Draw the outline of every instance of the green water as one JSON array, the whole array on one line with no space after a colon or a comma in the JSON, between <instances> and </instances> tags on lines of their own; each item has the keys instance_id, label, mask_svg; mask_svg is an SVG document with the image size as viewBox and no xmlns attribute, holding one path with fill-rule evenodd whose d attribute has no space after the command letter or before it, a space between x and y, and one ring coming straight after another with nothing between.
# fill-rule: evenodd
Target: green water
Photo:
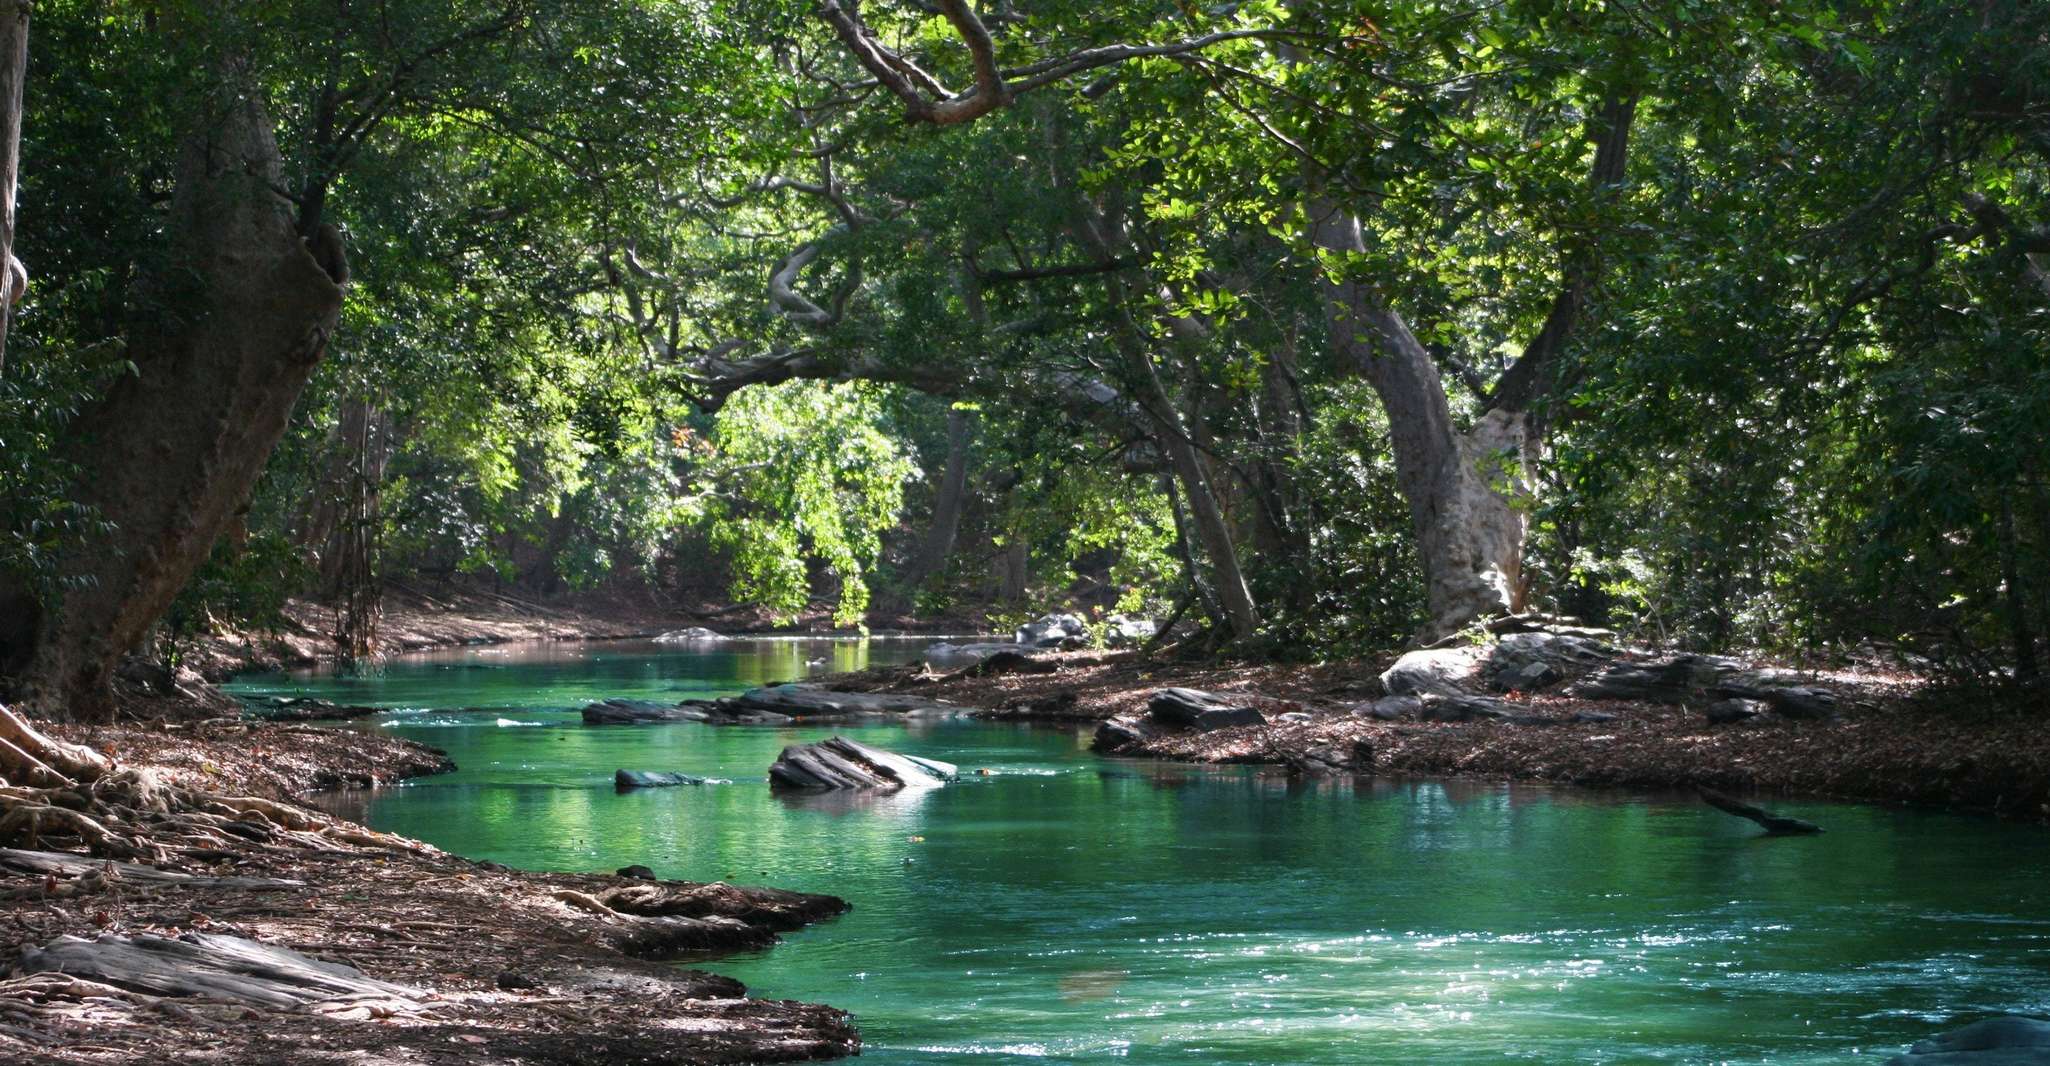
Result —
<instances>
[{"instance_id":1,"label":"green water","mask_svg":"<svg viewBox=\"0 0 2050 1066\"><path fill-rule=\"evenodd\" d=\"M645 862L663 876L764 883L843 895L856 909L759 954L707 963L766 997L825 1001L857 1014L872 1062L1012 1064L1041 1059L1161 1063L1874 1062L1912 1040L1988 1012L2050 1013L2050 835L2032 826L1814 802L1780 805L1829 828L1821 838L1762 840L1748 824L1693 803L1524 786L1409 782L1299 784L1247 768L1204 768L1097 760L1075 732L962 722L861 728L863 742L960 763L961 781L920 795L772 795L763 774L780 748L833 730L701 726L583 727L566 708L600 696L722 691L799 676L810 658L885 661L914 655L920 643L825 646L782 642L698 651L617 644L456 653L397 662L376 682L253 676L236 687L410 708L374 725L448 749L462 769L370 797L363 818L463 854L531 868L593 870ZM609 777L620 768L679 770L732 783L615 795ZM502 713L435 713L475 705Z\"/></svg>"}]
</instances>

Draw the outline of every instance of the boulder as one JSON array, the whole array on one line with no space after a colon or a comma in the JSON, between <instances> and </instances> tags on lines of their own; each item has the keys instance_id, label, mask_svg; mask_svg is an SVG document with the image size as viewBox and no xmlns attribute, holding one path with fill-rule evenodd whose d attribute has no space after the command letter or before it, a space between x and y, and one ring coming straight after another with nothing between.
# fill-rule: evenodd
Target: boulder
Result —
<instances>
[{"instance_id":1,"label":"boulder","mask_svg":"<svg viewBox=\"0 0 2050 1066\"><path fill-rule=\"evenodd\" d=\"M1886 1066L2050 1066L2050 1021L2008 1014L1984 1019L1915 1043L1906 1053L1889 1060Z\"/></svg>"},{"instance_id":2,"label":"boulder","mask_svg":"<svg viewBox=\"0 0 2050 1066\"><path fill-rule=\"evenodd\" d=\"M634 864L619 868L616 872L616 876L627 879L648 880L657 880L656 874L649 866Z\"/></svg>"},{"instance_id":3,"label":"boulder","mask_svg":"<svg viewBox=\"0 0 2050 1066\"><path fill-rule=\"evenodd\" d=\"M1764 705L1761 701L1739 698L1728 698L1711 703L1704 711L1709 724L1731 724L1755 718L1763 713Z\"/></svg>"},{"instance_id":4,"label":"boulder","mask_svg":"<svg viewBox=\"0 0 2050 1066\"><path fill-rule=\"evenodd\" d=\"M1620 654L1613 648L1589 637L1553 632L1515 632L1504 636L1488 649L1480 674L1495 691L1534 691L1572 677L1578 677L1615 661Z\"/></svg>"},{"instance_id":5,"label":"boulder","mask_svg":"<svg viewBox=\"0 0 2050 1066\"><path fill-rule=\"evenodd\" d=\"M1825 720L1836 717L1838 698L1834 691L1814 686L1761 684L1754 675L1739 674L1720 685L1717 691L1735 698L1762 704L1778 715L1796 720Z\"/></svg>"},{"instance_id":6,"label":"boulder","mask_svg":"<svg viewBox=\"0 0 2050 1066\"><path fill-rule=\"evenodd\" d=\"M923 660L935 667L956 667L974 664L997 654L1013 654L1029 656L1040 649L1030 645L1011 642L988 642L961 644L939 642L927 647Z\"/></svg>"},{"instance_id":7,"label":"boulder","mask_svg":"<svg viewBox=\"0 0 2050 1066\"><path fill-rule=\"evenodd\" d=\"M1162 734L1163 728L1149 719L1133 716L1108 719L1099 725L1092 739L1091 749L1101 754L1118 754L1141 747Z\"/></svg>"},{"instance_id":8,"label":"boulder","mask_svg":"<svg viewBox=\"0 0 2050 1066\"><path fill-rule=\"evenodd\" d=\"M1311 746L1299 752L1291 752L1284 756L1290 774L1317 776L1369 772L1373 764L1373 748L1367 741L1354 741L1349 744L1335 742Z\"/></svg>"},{"instance_id":9,"label":"boulder","mask_svg":"<svg viewBox=\"0 0 2050 1066\"><path fill-rule=\"evenodd\" d=\"M703 627L692 627L663 633L652 639L656 642L682 644L720 641L728 639L723 635Z\"/></svg>"},{"instance_id":10,"label":"boulder","mask_svg":"<svg viewBox=\"0 0 2050 1066\"><path fill-rule=\"evenodd\" d=\"M1168 726L1206 731L1233 726L1265 724L1267 718L1255 708L1238 699L1186 688L1166 688L1154 692L1148 699L1148 713L1152 719Z\"/></svg>"},{"instance_id":11,"label":"boulder","mask_svg":"<svg viewBox=\"0 0 2050 1066\"><path fill-rule=\"evenodd\" d=\"M815 789L876 789L889 790L937 787L957 775L957 768L952 764L893 753L837 736L821 742L786 747L769 769L770 785L775 788Z\"/></svg>"},{"instance_id":12,"label":"boulder","mask_svg":"<svg viewBox=\"0 0 2050 1066\"><path fill-rule=\"evenodd\" d=\"M1457 693L1474 674L1482 656L1482 649L1474 646L1462 646L1453 648L1427 649L1406 653L1379 677L1388 695L1410 695L1428 692L1441 693Z\"/></svg>"},{"instance_id":13,"label":"boulder","mask_svg":"<svg viewBox=\"0 0 2050 1066\"><path fill-rule=\"evenodd\" d=\"M1105 620L1104 637L1106 644L1112 647L1125 647L1140 644L1152 639L1158 634L1158 623L1154 620L1117 615L1113 615Z\"/></svg>"},{"instance_id":14,"label":"boulder","mask_svg":"<svg viewBox=\"0 0 2050 1066\"><path fill-rule=\"evenodd\" d=\"M1353 714L1388 721L1417 717L1422 708L1422 699L1415 694L1383 697L1353 706Z\"/></svg>"},{"instance_id":15,"label":"boulder","mask_svg":"<svg viewBox=\"0 0 2050 1066\"><path fill-rule=\"evenodd\" d=\"M1087 626L1080 617L1073 614L1058 614L1050 613L1019 627L1014 634L1014 642L1031 647L1060 647L1071 641L1079 641L1087 637Z\"/></svg>"},{"instance_id":16,"label":"boulder","mask_svg":"<svg viewBox=\"0 0 2050 1066\"><path fill-rule=\"evenodd\" d=\"M1581 698L1635 700L1665 703L1685 703L1712 692L1723 678L1735 672L1738 666L1731 660L1699 655L1681 655L1645 663L1619 663L1606 668L1571 687L1567 694Z\"/></svg>"},{"instance_id":17,"label":"boulder","mask_svg":"<svg viewBox=\"0 0 2050 1066\"><path fill-rule=\"evenodd\" d=\"M615 786L620 792L635 789L707 784L707 778L674 772L648 771L636 771L620 769L615 772Z\"/></svg>"},{"instance_id":18,"label":"boulder","mask_svg":"<svg viewBox=\"0 0 2050 1066\"><path fill-rule=\"evenodd\" d=\"M1425 693L1419 697L1420 705L1416 716L1422 721L1445 722L1465 722L1481 720L1499 720L1511 718L1514 713L1506 702L1490 697L1455 693L1451 694Z\"/></svg>"}]
</instances>

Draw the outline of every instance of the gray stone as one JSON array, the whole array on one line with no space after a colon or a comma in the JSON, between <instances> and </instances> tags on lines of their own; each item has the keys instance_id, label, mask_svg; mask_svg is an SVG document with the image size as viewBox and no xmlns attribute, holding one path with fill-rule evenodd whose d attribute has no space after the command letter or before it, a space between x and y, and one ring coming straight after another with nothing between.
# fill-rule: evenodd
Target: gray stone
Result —
<instances>
[{"instance_id":1,"label":"gray stone","mask_svg":"<svg viewBox=\"0 0 2050 1066\"><path fill-rule=\"evenodd\" d=\"M1731 661L1708 656L1682 655L1647 663L1620 663L1606 668L1571 687L1567 694L1581 698L1637 700L1666 703L1685 703L1711 692L1723 678L1735 672L1737 666Z\"/></svg>"},{"instance_id":2,"label":"gray stone","mask_svg":"<svg viewBox=\"0 0 2050 1066\"><path fill-rule=\"evenodd\" d=\"M1427 649L1407 653L1379 676L1385 690L1389 695L1409 695L1429 692L1447 694L1461 691L1464 684L1473 677L1482 654L1479 647L1464 646L1455 648Z\"/></svg>"},{"instance_id":3,"label":"gray stone","mask_svg":"<svg viewBox=\"0 0 2050 1066\"><path fill-rule=\"evenodd\" d=\"M1086 625L1080 617L1073 614L1047 614L1018 628L1013 638L1017 644L1035 647L1060 647L1071 641L1080 641L1088 635Z\"/></svg>"},{"instance_id":4,"label":"gray stone","mask_svg":"<svg viewBox=\"0 0 2050 1066\"><path fill-rule=\"evenodd\" d=\"M692 627L685 629L666 632L652 639L658 643L696 643L720 641L727 639L722 635L704 627Z\"/></svg>"},{"instance_id":5,"label":"gray stone","mask_svg":"<svg viewBox=\"0 0 2050 1066\"><path fill-rule=\"evenodd\" d=\"M925 661L933 666L950 668L973 664L1000 653L1011 653L1029 656L1039 649L1032 645L1012 642L986 642L962 644L941 642L928 646L924 654Z\"/></svg>"},{"instance_id":6,"label":"gray stone","mask_svg":"<svg viewBox=\"0 0 2050 1066\"><path fill-rule=\"evenodd\" d=\"M1578 677L1615 661L1620 653L1611 646L1584 636L1554 632L1518 632L1504 636L1488 649L1481 673L1491 687L1498 691L1534 691L1572 677Z\"/></svg>"},{"instance_id":7,"label":"gray stone","mask_svg":"<svg viewBox=\"0 0 2050 1066\"><path fill-rule=\"evenodd\" d=\"M1422 709L1422 699L1414 695L1401 695L1399 696L1386 696L1357 706L1354 713L1361 714L1385 721L1391 721L1418 716Z\"/></svg>"},{"instance_id":8,"label":"gray stone","mask_svg":"<svg viewBox=\"0 0 2050 1066\"><path fill-rule=\"evenodd\" d=\"M707 784L707 778L674 772L620 770L615 771L615 788L621 791L642 788L672 787L689 785L693 786Z\"/></svg>"},{"instance_id":9,"label":"gray stone","mask_svg":"<svg viewBox=\"0 0 2050 1066\"><path fill-rule=\"evenodd\" d=\"M1151 718L1166 725L1185 728L1191 727L1206 731L1233 725L1264 724L1265 718L1258 710L1235 698L1187 688L1167 688L1155 691L1148 699L1148 713Z\"/></svg>"},{"instance_id":10,"label":"gray stone","mask_svg":"<svg viewBox=\"0 0 2050 1066\"><path fill-rule=\"evenodd\" d=\"M1889 1060L1887 1066L2050 1066L2050 1021L2008 1014L1984 1019L1915 1043L1906 1053Z\"/></svg>"},{"instance_id":11,"label":"gray stone","mask_svg":"<svg viewBox=\"0 0 2050 1066\"><path fill-rule=\"evenodd\" d=\"M1158 623L1150 619L1113 615L1105 620L1104 637L1106 643L1112 647L1124 647L1144 643L1158 634Z\"/></svg>"},{"instance_id":12,"label":"gray stone","mask_svg":"<svg viewBox=\"0 0 2050 1066\"><path fill-rule=\"evenodd\" d=\"M1286 712L1276 716L1275 721L1295 723L1307 722L1312 720L1312 716L1304 712Z\"/></svg>"},{"instance_id":13,"label":"gray stone","mask_svg":"<svg viewBox=\"0 0 2050 1066\"><path fill-rule=\"evenodd\" d=\"M664 722L705 721L707 716L701 710L671 704L625 699L612 699L586 706L581 713L584 723L595 725L636 724Z\"/></svg>"},{"instance_id":14,"label":"gray stone","mask_svg":"<svg viewBox=\"0 0 2050 1066\"><path fill-rule=\"evenodd\" d=\"M1745 721L1757 717L1764 712L1764 704L1760 701L1738 698L1729 698L1714 702L1707 707L1705 712L1707 720L1710 724L1730 724Z\"/></svg>"},{"instance_id":15,"label":"gray stone","mask_svg":"<svg viewBox=\"0 0 2050 1066\"><path fill-rule=\"evenodd\" d=\"M957 775L956 765L872 748L838 735L822 742L786 747L769 770L771 787L805 789L872 789L889 790L938 787Z\"/></svg>"},{"instance_id":16,"label":"gray stone","mask_svg":"<svg viewBox=\"0 0 2050 1066\"><path fill-rule=\"evenodd\" d=\"M1513 713L1505 702L1490 697L1459 694L1424 693L1420 698L1419 720L1443 722L1461 722L1509 719Z\"/></svg>"},{"instance_id":17,"label":"gray stone","mask_svg":"<svg viewBox=\"0 0 2050 1066\"><path fill-rule=\"evenodd\" d=\"M1288 753L1284 758L1290 773L1309 776L1336 775L1371 771L1373 763L1373 748L1366 741L1355 741L1348 745L1335 742L1313 746L1298 752Z\"/></svg>"}]
</instances>

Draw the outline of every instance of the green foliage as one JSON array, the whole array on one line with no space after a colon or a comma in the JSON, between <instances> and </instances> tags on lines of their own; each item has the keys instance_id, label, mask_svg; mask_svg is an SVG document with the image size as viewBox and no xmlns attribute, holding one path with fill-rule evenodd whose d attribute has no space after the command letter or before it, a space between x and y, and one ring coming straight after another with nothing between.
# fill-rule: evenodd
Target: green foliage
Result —
<instances>
[{"instance_id":1,"label":"green foliage","mask_svg":"<svg viewBox=\"0 0 2050 1066\"><path fill-rule=\"evenodd\" d=\"M717 487L699 498L697 518L732 560L734 597L791 618L810 603L813 565L838 583L834 624L850 626L860 622L870 598L868 578L882 550L882 533L896 524L905 484L918 470L889 434L875 390L858 384L831 385L803 382L742 392L714 419L710 453L699 464L700 483Z\"/></svg>"}]
</instances>

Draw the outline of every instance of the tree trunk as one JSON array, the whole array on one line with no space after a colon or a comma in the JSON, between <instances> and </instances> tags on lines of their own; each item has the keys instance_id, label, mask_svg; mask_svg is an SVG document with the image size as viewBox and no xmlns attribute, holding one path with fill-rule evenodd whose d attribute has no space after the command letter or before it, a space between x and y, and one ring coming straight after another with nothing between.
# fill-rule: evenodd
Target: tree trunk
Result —
<instances>
[{"instance_id":1,"label":"tree trunk","mask_svg":"<svg viewBox=\"0 0 2050 1066\"><path fill-rule=\"evenodd\" d=\"M934 503L932 523L904 570L893 598L900 607L914 607L917 593L928 580L943 569L952 553L965 503L972 426L969 414L961 409L951 409L948 414L948 457Z\"/></svg>"},{"instance_id":2,"label":"tree trunk","mask_svg":"<svg viewBox=\"0 0 2050 1066\"><path fill-rule=\"evenodd\" d=\"M998 601L1005 604L1018 604L1026 601L1029 570L1029 547L1023 533L1009 530L1006 534L1007 540L999 554L998 591Z\"/></svg>"},{"instance_id":3,"label":"tree trunk","mask_svg":"<svg viewBox=\"0 0 2050 1066\"><path fill-rule=\"evenodd\" d=\"M1387 412L1399 487L1409 505L1427 588L1427 639L1436 639L1484 616L1520 611L1525 604L1521 565L1526 523L1517 503L1525 494L1524 473L1535 452L1527 417L1522 411L1491 410L1464 434L1455 427L1437 366L1398 312L1392 311L1368 285L1354 279L1335 279L1320 273L1319 283L1332 342L1343 358L1367 377ZM1359 220L1325 199L1312 201L1311 240L1320 248L1347 254L1366 251Z\"/></svg>"},{"instance_id":4,"label":"tree trunk","mask_svg":"<svg viewBox=\"0 0 2050 1066\"><path fill-rule=\"evenodd\" d=\"M0 0L0 369L4 369L6 342L13 308L26 292L26 272L13 253L16 219L16 201L20 136L24 107L23 93L28 57L27 45L31 3L27 0Z\"/></svg>"},{"instance_id":5,"label":"tree trunk","mask_svg":"<svg viewBox=\"0 0 2050 1066\"><path fill-rule=\"evenodd\" d=\"M120 655L135 645L183 587L252 490L336 324L342 289L303 244L286 204L273 190L282 187L282 164L267 110L254 97L223 95L182 151L168 226L175 267L150 281L152 290L129 329L128 352L136 368L73 427L62 454L81 471L74 494L112 527L103 535L64 551L55 562L62 602L38 603L26 588L0 588L0 612L12 625L0 633L0 668L16 676L46 714L88 719L111 715L110 675Z\"/></svg>"}]
</instances>

